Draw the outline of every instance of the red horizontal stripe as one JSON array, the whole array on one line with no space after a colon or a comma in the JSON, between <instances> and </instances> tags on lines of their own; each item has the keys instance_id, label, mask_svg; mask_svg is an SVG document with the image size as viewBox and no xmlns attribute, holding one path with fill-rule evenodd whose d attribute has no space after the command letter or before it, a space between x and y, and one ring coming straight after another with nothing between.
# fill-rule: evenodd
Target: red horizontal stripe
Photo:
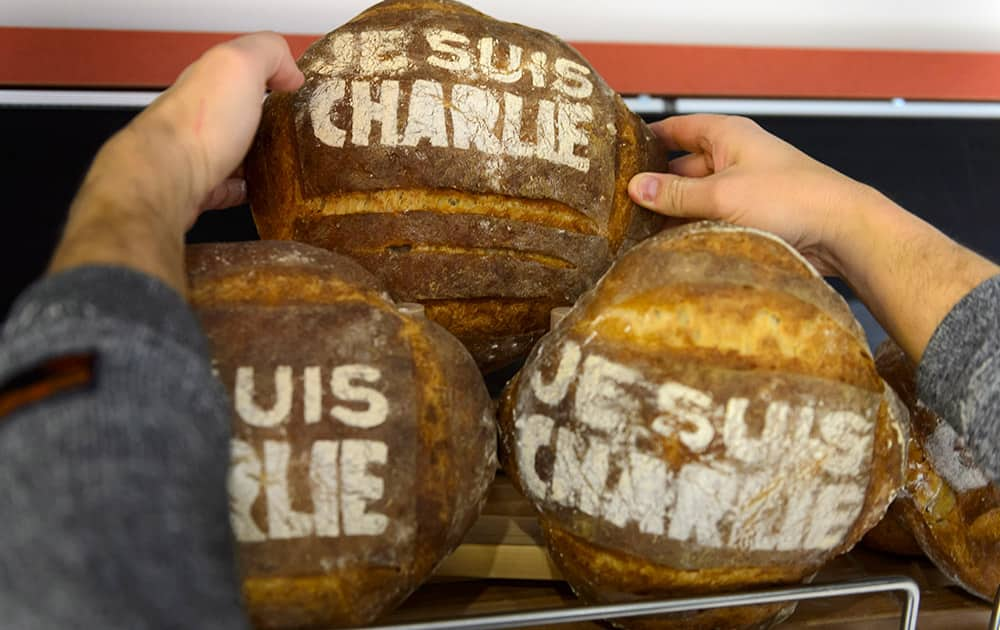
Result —
<instances>
[{"instance_id":1,"label":"red horizontal stripe","mask_svg":"<svg viewBox=\"0 0 1000 630\"><path fill-rule=\"evenodd\" d=\"M677 96L859 98L894 98L954 100L1000 100L1000 53L991 53L737 47L583 42L574 44L614 89L624 93L644 93ZM92 30L0 27L0 87L162 88L170 84L180 71L210 46L235 36L227 33ZM317 36L293 35L287 37L297 57Z\"/></svg>"}]
</instances>

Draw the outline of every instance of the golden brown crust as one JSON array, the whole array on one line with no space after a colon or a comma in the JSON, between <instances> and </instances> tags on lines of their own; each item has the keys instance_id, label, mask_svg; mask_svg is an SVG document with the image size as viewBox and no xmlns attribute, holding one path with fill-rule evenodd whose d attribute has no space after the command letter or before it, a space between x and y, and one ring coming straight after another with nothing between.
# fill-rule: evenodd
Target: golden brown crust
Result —
<instances>
[{"instance_id":1,"label":"golden brown crust","mask_svg":"<svg viewBox=\"0 0 1000 630\"><path fill-rule=\"evenodd\" d=\"M632 204L626 189L631 176L641 170L665 170L667 154L658 140L573 48L549 34L519 25L497 21L456 2L389 1L376 5L314 44L299 61L308 81L297 94L274 94L265 105L260 130L247 160L248 191L259 232L263 238L300 240L353 256L380 278L398 300L438 303L430 317L445 325L461 318L445 313L445 301L475 304L492 313L491 301L524 300L568 305L593 284L619 251L659 229L663 219ZM526 353L526 342L539 336L533 320L528 328L510 331L518 317L490 321L480 315L475 331L468 324L459 336L483 368L500 367ZM390 117L396 129L381 128Z\"/></svg>"},{"instance_id":2,"label":"golden brown crust","mask_svg":"<svg viewBox=\"0 0 1000 630\"><path fill-rule=\"evenodd\" d=\"M652 565L647 560L618 551L592 545L566 532L541 516L542 532L549 547L553 561L572 586L575 593L586 601L598 603L623 603L645 598L670 597L689 597L739 591L751 584L759 588L786 586L800 582L810 574L802 567L786 567L763 569L756 567L727 567L723 569L677 570L661 565ZM713 630L720 627L752 629L767 628L790 615L795 609L794 603L697 611L664 617L621 619L615 625L633 630Z\"/></svg>"},{"instance_id":3,"label":"golden brown crust","mask_svg":"<svg viewBox=\"0 0 1000 630\"><path fill-rule=\"evenodd\" d=\"M473 359L454 338L426 318L401 313L380 291L378 281L353 260L295 242L265 242L191 246L188 255L192 301L212 345L215 366L224 385L235 394L233 464L230 474L231 503L247 606L257 628L339 627L366 624L401 602L457 544L478 514L494 471L495 433L491 403ZM288 396L285 416L274 416L283 395ZM337 381L338 369L352 369L355 376ZM317 389L308 394L311 369ZM237 374L250 367L249 382ZM281 387L282 370L291 378Z\"/></svg>"},{"instance_id":4,"label":"golden brown crust","mask_svg":"<svg viewBox=\"0 0 1000 630\"><path fill-rule=\"evenodd\" d=\"M911 426L905 487L893 507L904 527L913 535L922 550L940 570L970 593L991 601L1000 585L1000 566L994 561L1000 552L1000 489L977 467L949 425L918 400L916 382L916 368L897 345L888 340L879 347L876 357L878 369L886 380L898 393L910 411Z\"/></svg>"},{"instance_id":5,"label":"golden brown crust","mask_svg":"<svg viewBox=\"0 0 1000 630\"><path fill-rule=\"evenodd\" d=\"M659 234L627 252L534 349L525 366L501 398L499 421L504 469L542 514L543 530L556 564L581 596L595 602L625 601L641 596L687 595L800 582L816 572L826 560L851 548L881 518L902 483L905 410L878 375L863 336L845 304L800 256L772 235L704 222ZM780 605L620 623L628 627L767 627L792 609Z\"/></svg>"}]
</instances>

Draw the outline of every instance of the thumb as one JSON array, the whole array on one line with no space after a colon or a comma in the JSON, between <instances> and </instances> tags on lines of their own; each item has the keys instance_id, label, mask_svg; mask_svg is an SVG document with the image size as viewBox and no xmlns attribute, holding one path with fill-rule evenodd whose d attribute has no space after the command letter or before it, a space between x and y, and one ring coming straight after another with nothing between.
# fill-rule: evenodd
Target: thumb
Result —
<instances>
[{"instance_id":1,"label":"thumb","mask_svg":"<svg viewBox=\"0 0 1000 630\"><path fill-rule=\"evenodd\" d=\"M677 217L690 218L704 218L715 219L719 218L719 212L712 200L712 189L715 183L711 176L702 178L686 177L672 174L658 173L639 173L629 181L628 190L632 199L636 204L659 213Z\"/></svg>"}]
</instances>

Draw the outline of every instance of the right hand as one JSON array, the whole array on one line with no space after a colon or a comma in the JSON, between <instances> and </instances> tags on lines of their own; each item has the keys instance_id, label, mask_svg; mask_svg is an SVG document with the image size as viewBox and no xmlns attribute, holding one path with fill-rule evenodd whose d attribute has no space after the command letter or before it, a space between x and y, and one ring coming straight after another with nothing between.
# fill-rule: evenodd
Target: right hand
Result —
<instances>
[{"instance_id":1,"label":"right hand","mask_svg":"<svg viewBox=\"0 0 1000 630\"><path fill-rule=\"evenodd\" d=\"M149 193L162 202L160 210L176 213L185 229L190 227L202 209L224 207L241 203L245 195L245 185L237 171L249 149L260 120L263 100L267 90L291 91L301 86L304 81L284 37L272 32L257 32L216 45L183 71L174 84L135 119L124 131L137 138L132 149L138 153L158 148L152 181L162 187Z\"/></svg>"},{"instance_id":2,"label":"right hand","mask_svg":"<svg viewBox=\"0 0 1000 630\"><path fill-rule=\"evenodd\" d=\"M183 294L186 284L183 263L184 234L206 207L237 204L245 192L241 180L231 178L250 147L261 116L263 99L267 90L295 90L305 81L282 37L274 33L254 33L213 47L182 73L176 82L131 122L109 140L98 153L72 205L64 233L48 270L52 273L87 264L110 264L130 267L159 278Z\"/></svg>"},{"instance_id":3,"label":"right hand","mask_svg":"<svg viewBox=\"0 0 1000 630\"><path fill-rule=\"evenodd\" d=\"M844 229L856 223L855 216L867 204L882 196L874 190L813 159L791 145L765 131L752 121L743 117L702 114L672 117L651 125L651 129L664 141L669 150L690 152L669 162L670 173L640 173L631 180L628 191L636 203L651 210L674 217L712 219L765 230L777 234L798 250L825 275L844 275L839 248L848 237Z\"/></svg>"}]
</instances>

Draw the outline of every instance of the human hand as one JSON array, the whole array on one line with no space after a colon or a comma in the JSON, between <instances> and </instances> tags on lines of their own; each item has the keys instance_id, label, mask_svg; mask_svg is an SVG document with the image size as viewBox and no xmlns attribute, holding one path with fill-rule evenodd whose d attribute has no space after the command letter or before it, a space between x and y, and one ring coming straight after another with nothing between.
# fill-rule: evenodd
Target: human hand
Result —
<instances>
[{"instance_id":1,"label":"human hand","mask_svg":"<svg viewBox=\"0 0 1000 630\"><path fill-rule=\"evenodd\" d=\"M233 205L245 194L241 179L230 178L244 158L258 126L266 89L294 90L304 82L284 39L275 33L255 33L216 46L187 68L173 85L100 149L72 205L64 234L50 265L50 273L85 264L112 264L129 266L161 278L183 294L185 286L183 267L183 237L203 208Z\"/></svg>"},{"instance_id":2,"label":"human hand","mask_svg":"<svg viewBox=\"0 0 1000 630\"><path fill-rule=\"evenodd\" d=\"M845 275L841 257L843 244L852 238L846 229L856 224L854 214L861 212L866 204L877 203L881 195L872 189L811 158L791 145L765 131L752 121L741 117L699 114L673 117L651 125L651 129L662 139L670 150L691 152L670 162L668 174L644 173L634 176L629 185L629 192L635 202L651 210L676 217L714 219L776 233L798 250L825 275Z\"/></svg>"},{"instance_id":3,"label":"human hand","mask_svg":"<svg viewBox=\"0 0 1000 630\"><path fill-rule=\"evenodd\" d=\"M960 299L990 276L1000 273L998 266L963 247L876 191L818 162L745 118L713 115L692 115L669 118L651 126L669 149L691 152L670 162L668 174L642 173L630 180L629 192L635 202L649 209L676 217L714 219L774 232L800 251L822 274L842 277L912 360L918 363L934 329Z\"/></svg>"},{"instance_id":4,"label":"human hand","mask_svg":"<svg viewBox=\"0 0 1000 630\"><path fill-rule=\"evenodd\" d=\"M225 207L241 203L245 196L245 184L237 170L250 146L261 116L262 101L267 89L294 90L303 83L304 77L295 64L285 40L275 33L263 32L241 37L213 47L180 75L176 82L134 120L123 133L134 135L145 148L155 142L171 148L159 165L164 170L159 180L173 185L172 190L184 194L168 203L180 212L186 228L191 226L201 209Z\"/></svg>"}]
</instances>

